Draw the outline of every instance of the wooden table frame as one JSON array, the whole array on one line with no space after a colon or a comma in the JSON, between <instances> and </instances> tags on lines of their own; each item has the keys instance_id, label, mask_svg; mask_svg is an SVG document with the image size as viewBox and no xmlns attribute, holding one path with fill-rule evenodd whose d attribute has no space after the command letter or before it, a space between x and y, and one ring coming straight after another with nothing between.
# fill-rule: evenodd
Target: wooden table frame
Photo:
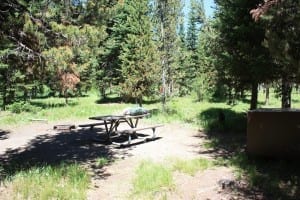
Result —
<instances>
[{"instance_id":1,"label":"wooden table frame","mask_svg":"<svg viewBox=\"0 0 300 200\"><path fill-rule=\"evenodd\" d=\"M104 141L111 143L111 136L114 131L117 131L118 126L122 123L125 122L131 127L129 128L137 128L139 120L147 116L149 114L144 114L142 115L111 115L101 116L91 117L88 119L95 120L99 120L103 121L104 124L107 137L108 138Z\"/></svg>"}]
</instances>

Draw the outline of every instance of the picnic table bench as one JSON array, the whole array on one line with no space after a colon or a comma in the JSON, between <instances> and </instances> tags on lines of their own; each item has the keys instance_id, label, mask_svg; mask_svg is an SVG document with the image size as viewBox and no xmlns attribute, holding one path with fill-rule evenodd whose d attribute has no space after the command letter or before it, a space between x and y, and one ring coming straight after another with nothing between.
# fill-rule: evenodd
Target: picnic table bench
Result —
<instances>
[{"instance_id":1,"label":"picnic table bench","mask_svg":"<svg viewBox=\"0 0 300 200\"><path fill-rule=\"evenodd\" d=\"M155 139L156 137L155 133L156 129L156 128L164 126L163 124L156 124L158 125L153 125L145 127L133 128L117 131L117 133L122 135L126 135L128 136L128 140L127 144L130 145L131 143L131 137L132 135L136 135L136 132L139 131L143 130L152 129L152 137L150 138L145 138L144 142L145 141L146 141L150 139ZM125 144L120 144L123 145Z\"/></svg>"},{"instance_id":2,"label":"picnic table bench","mask_svg":"<svg viewBox=\"0 0 300 200\"><path fill-rule=\"evenodd\" d=\"M82 124L78 125L78 127L85 128L86 127L90 127L91 130L92 128L93 130L94 126L99 126L104 125L104 122L100 122L98 123L92 123Z\"/></svg>"}]
</instances>

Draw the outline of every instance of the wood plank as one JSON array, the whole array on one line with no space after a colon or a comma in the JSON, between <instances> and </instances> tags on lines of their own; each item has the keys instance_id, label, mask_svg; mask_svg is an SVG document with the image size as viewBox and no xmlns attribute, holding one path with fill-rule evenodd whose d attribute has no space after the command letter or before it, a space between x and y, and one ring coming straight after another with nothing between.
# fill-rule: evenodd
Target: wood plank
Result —
<instances>
[{"instance_id":1,"label":"wood plank","mask_svg":"<svg viewBox=\"0 0 300 200\"><path fill-rule=\"evenodd\" d=\"M60 130L69 130L74 129L77 127L75 125L71 124L64 124L62 125L54 125L53 129Z\"/></svg>"},{"instance_id":2,"label":"wood plank","mask_svg":"<svg viewBox=\"0 0 300 200\"><path fill-rule=\"evenodd\" d=\"M154 125L146 127L142 127L129 129L123 130L118 131L118 133L131 134L137 131L149 129L153 129L155 130L156 128L164 126L163 124L157 124L159 125Z\"/></svg>"}]
</instances>

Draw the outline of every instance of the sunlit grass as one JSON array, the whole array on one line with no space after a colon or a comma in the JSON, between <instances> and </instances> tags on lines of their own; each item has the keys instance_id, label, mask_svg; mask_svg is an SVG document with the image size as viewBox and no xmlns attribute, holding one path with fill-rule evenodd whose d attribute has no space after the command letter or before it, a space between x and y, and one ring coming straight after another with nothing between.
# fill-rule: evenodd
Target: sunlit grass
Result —
<instances>
[{"instance_id":1,"label":"sunlit grass","mask_svg":"<svg viewBox=\"0 0 300 200\"><path fill-rule=\"evenodd\" d=\"M136 175L133 181L133 189L131 197L133 198L140 199L152 199L155 197L161 197L165 196L165 193L173 189L174 187L174 182L171 169L170 169L166 167L162 164L156 163L149 161L143 161L138 167L136 171Z\"/></svg>"},{"instance_id":2,"label":"sunlit grass","mask_svg":"<svg viewBox=\"0 0 300 200\"><path fill-rule=\"evenodd\" d=\"M9 111L0 111L0 127L11 126L18 126L30 123L32 119L44 119L49 122L56 121L62 121L60 120L68 121L84 119L85 120L89 117L99 115L117 114L121 114L123 110L127 107L132 107L134 104L108 103L102 104L98 104L97 101L100 98L94 93L90 93L89 97L82 97L74 98L70 99L70 104L66 106L63 98L54 97L43 99L37 99L31 100L33 105L41 107L40 111L34 113L30 112L23 112L19 114L10 113Z\"/></svg>"},{"instance_id":3,"label":"sunlit grass","mask_svg":"<svg viewBox=\"0 0 300 200\"><path fill-rule=\"evenodd\" d=\"M209 168L213 167L214 165L213 161L205 158L197 158L195 159L188 160L180 159L171 159L172 164L172 168L173 170L188 174L192 176L194 176L197 172L202 171Z\"/></svg>"},{"instance_id":4,"label":"sunlit grass","mask_svg":"<svg viewBox=\"0 0 300 200\"><path fill-rule=\"evenodd\" d=\"M12 199L37 199L41 200L56 199L71 199L82 200L86 198L87 191L90 179L86 171L82 169L79 165L75 164L67 165L62 163L61 165L53 167L52 166L36 167L25 171L21 171L14 175L7 184L11 186L13 194L12 195Z\"/></svg>"},{"instance_id":5,"label":"sunlit grass","mask_svg":"<svg viewBox=\"0 0 300 200\"><path fill-rule=\"evenodd\" d=\"M246 101L236 101L236 105L229 105L225 102L198 102L192 94L191 96L181 97L174 97L167 102L166 107L166 112L162 112L162 105L160 101L152 103L145 103L143 106L147 109L152 111L152 116L148 120L154 123L160 122L161 123L184 123L198 128L205 129L209 126L215 126L219 129L223 129L237 131L245 131L245 126L237 114L246 113L249 108L249 100L250 96L248 94ZM96 91L92 91L85 97L80 97L70 98L69 105L65 105L65 101L64 98L53 97L42 99L35 99L31 100L31 104L40 108L37 112L23 112L19 114L13 114L8 111L0 111L0 126L2 127L14 125L21 125L29 123L31 119L45 119L50 122L53 121L70 120L68 121L86 119L91 116L113 114L121 114L125 108L137 106L135 104L127 103L102 103L98 103L100 98ZM217 116L218 112L213 113L213 111L210 113L212 117L211 119L203 119L200 114L204 112L209 112L213 108L215 111L222 110L232 111L228 114L225 126L219 124L215 121ZM259 94L259 107L265 108L268 107L280 107L280 98L276 97L275 93L271 90L270 95L270 105L264 105L265 95L262 91ZM300 94L295 92L292 94L292 108L300 108ZM241 126L236 128L231 128L235 126Z\"/></svg>"},{"instance_id":6,"label":"sunlit grass","mask_svg":"<svg viewBox=\"0 0 300 200\"><path fill-rule=\"evenodd\" d=\"M215 166L214 162L211 160L203 158L189 159L185 160L185 159L176 158L172 157L167 159L161 163L156 163L152 161L142 161L136 170L135 177L133 180L133 189L129 199L167 199L167 195L169 191L176 190L176 186L174 180L174 172L177 171L189 175L194 176L196 173Z\"/></svg>"}]
</instances>

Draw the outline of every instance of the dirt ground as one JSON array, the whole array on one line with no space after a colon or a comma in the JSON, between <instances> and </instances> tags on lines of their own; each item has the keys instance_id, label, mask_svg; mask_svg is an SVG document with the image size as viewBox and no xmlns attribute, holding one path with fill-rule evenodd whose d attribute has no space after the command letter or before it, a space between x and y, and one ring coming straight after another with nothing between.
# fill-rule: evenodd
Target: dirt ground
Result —
<instances>
[{"instance_id":1,"label":"dirt ground","mask_svg":"<svg viewBox=\"0 0 300 200\"><path fill-rule=\"evenodd\" d=\"M88 199L128 199L132 186L132 180L135 175L135 170L142 160L151 160L157 162L163 162L172 157L185 159L189 159L203 157L210 159L214 156L211 152L206 150L202 145L205 139L205 134L187 126L175 124L166 124L156 130L158 139L144 143L136 139L132 141L133 145L124 148L120 148L114 145L101 144L92 139L96 137L101 137L101 129L97 128L93 130L78 128L74 130L59 131L52 129L55 124L51 123L33 122L32 124L17 128L13 128L6 130L0 130L0 162L6 163L17 162L28 162L30 167L44 163L48 163L54 165L62 161L67 162L78 162L83 164L90 172L92 176L92 182L88 194ZM213 199L248 199L233 191L235 190L222 187L220 181L225 180L236 181L232 169L225 167L214 167L198 173L194 176L191 176L177 172L174 173L175 189L167 194L168 199ZM96 159L104 156L114 161L99 169L96 164ZM3 185L0 189L0 196L2 200L9 196L7 189ZM140 138L151 134L151 129L138 132L141 133ZM83 122L66 122L62 124L70 123L77 125Z\"/></svg>"}]
</instances>

